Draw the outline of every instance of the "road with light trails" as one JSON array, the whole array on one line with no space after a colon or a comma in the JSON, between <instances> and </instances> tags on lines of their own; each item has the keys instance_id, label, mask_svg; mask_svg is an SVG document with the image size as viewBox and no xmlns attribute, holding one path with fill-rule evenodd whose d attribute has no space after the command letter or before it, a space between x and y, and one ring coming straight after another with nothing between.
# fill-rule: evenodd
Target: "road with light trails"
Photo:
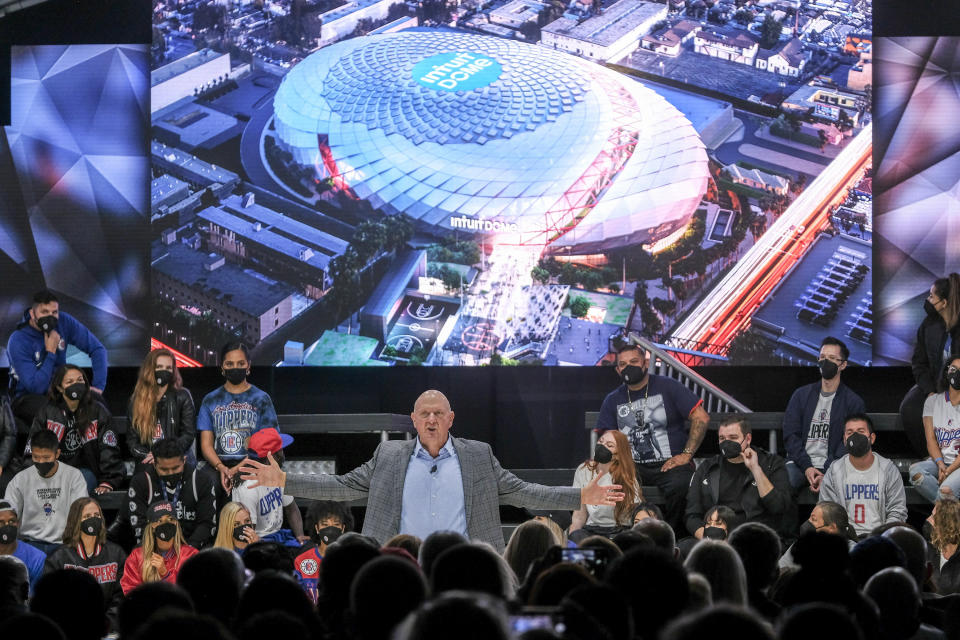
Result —
<instances>
[{"instance_id":1,"label":"road with light trails","mask_svg":"<svg viewBox=\"0 0 960 640\"><path fill-rule=\"evenodd\" d=\"M719 354L739 332L748 326L751 317L804 255L822 229L828 225L831 207L842 202L847 194L847 189L859 179L871 161L872 145L872 123L869 123L791 204L781 216L747 252L672 334L673 339L695 341L703 345L702 351Z\"/></svg>"}]
</instances>

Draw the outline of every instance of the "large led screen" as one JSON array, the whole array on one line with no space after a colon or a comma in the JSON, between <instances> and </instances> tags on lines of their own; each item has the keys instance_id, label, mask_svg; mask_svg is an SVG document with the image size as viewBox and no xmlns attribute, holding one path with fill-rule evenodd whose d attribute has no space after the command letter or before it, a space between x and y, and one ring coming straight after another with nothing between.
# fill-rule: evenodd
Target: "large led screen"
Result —
<instances>
[{"instance_id":1,"label":"large led screen","mask_svg":"<svg viewBox=\"0 0 960 640\"><path fill-rule=\"evenodd\" d=\"M12 58L12 119L1 148L7 188L0 250L20 276L4 280L3 330L12 330L33 290L45 286L57 291L109 347L113 364L137 364L149 346L175 348L183 364L214 365L220 344L239 338L252 347L255 364L364 366L525 364L591 366L608 362L618 337L636 331L691 364L811 364L826 334L844 339L856 365L908 362L925 290L960 263L950 177L952 118L959 105L948 78L956 67L956 41L942 38L873 39L870 2L847 0L789 3L523 2L401 4L388 0L312 2L154 4L150 46L14 47ZM122 137L135 161L116 162L119 151L83 146ZM103 76L98 92L69 70L87 65ZM81 119L62 107L76 100L92 105Z\"/></svg>"}]
</instances>

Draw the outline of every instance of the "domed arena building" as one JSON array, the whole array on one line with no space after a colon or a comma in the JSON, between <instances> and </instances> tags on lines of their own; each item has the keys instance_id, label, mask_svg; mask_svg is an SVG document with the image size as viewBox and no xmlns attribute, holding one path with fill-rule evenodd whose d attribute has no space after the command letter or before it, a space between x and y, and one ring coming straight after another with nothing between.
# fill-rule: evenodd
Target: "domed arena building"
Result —
<instances>
[{"instance_id":1,"label":"domed arena building","mask_svg":"<svg viewBox=\"0 0 960 640\"><path fill-rule=\"evenodd\" d=\"M632 79L585 60L547 48L489 36L439 30L418 30L349 39L312 54L286 74L274 100L276 134L298 163L316 167L319 177L328 178L389 214L406 214L421 230L446 235L451 229L495 236L498 243L545 246L550 253L593 255L626 246L665 246L683 233L708 186L708 162L703 142L684 115L653 90Z\"/></svg>"}]
</instances>

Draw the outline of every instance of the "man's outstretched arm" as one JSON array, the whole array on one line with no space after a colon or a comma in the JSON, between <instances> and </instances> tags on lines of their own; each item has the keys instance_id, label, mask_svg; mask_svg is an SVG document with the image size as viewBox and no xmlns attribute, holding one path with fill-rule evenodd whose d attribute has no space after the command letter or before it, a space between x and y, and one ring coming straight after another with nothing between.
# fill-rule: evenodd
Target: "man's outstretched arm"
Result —
<instances>
[{"instance_id":1,"label":"man's outstretched arm","mask_svg":"<svg viewBox=\"0 0 960 640\"><path fill-rule=\"evenodd\" d=\"M269 464L263 464L249 459L239 466L242 479L253 479L257 483L253 486L281 487L287 495L304 498L323 500L344 501L364 499L368 497L370 480L373 474L377 452L374 457L359 467L344 475L314 474L288 474L282 470L273 458L272 454L268 456Z\"/></svg>"}]
</instances>

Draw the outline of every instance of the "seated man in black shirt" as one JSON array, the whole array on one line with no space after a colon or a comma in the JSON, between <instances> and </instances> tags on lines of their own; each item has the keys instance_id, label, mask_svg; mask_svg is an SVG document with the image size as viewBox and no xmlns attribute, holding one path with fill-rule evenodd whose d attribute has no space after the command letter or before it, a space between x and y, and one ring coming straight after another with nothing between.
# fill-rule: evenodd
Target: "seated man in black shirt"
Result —
<instances>
[{"instance_id":1,"label":"seated man in black shirt","mask_svg":"<svg viewBox=\"0 0 960 640\"><path fill-rule=\"evenodd\" d=\"M686 526L697 539L703 538L704 513L715 505L723 505L733 510L738 518L736 524L748 521L757 521L766 524L782 535L790 533L784 524L795 511L791 495L791 487L784 460L778 456L752 446L752 430L745 418L736 417L724 420L718 428L718 437L721 454L705 460L694 473L687 495Z\"/></svg>"}]
</instances>

